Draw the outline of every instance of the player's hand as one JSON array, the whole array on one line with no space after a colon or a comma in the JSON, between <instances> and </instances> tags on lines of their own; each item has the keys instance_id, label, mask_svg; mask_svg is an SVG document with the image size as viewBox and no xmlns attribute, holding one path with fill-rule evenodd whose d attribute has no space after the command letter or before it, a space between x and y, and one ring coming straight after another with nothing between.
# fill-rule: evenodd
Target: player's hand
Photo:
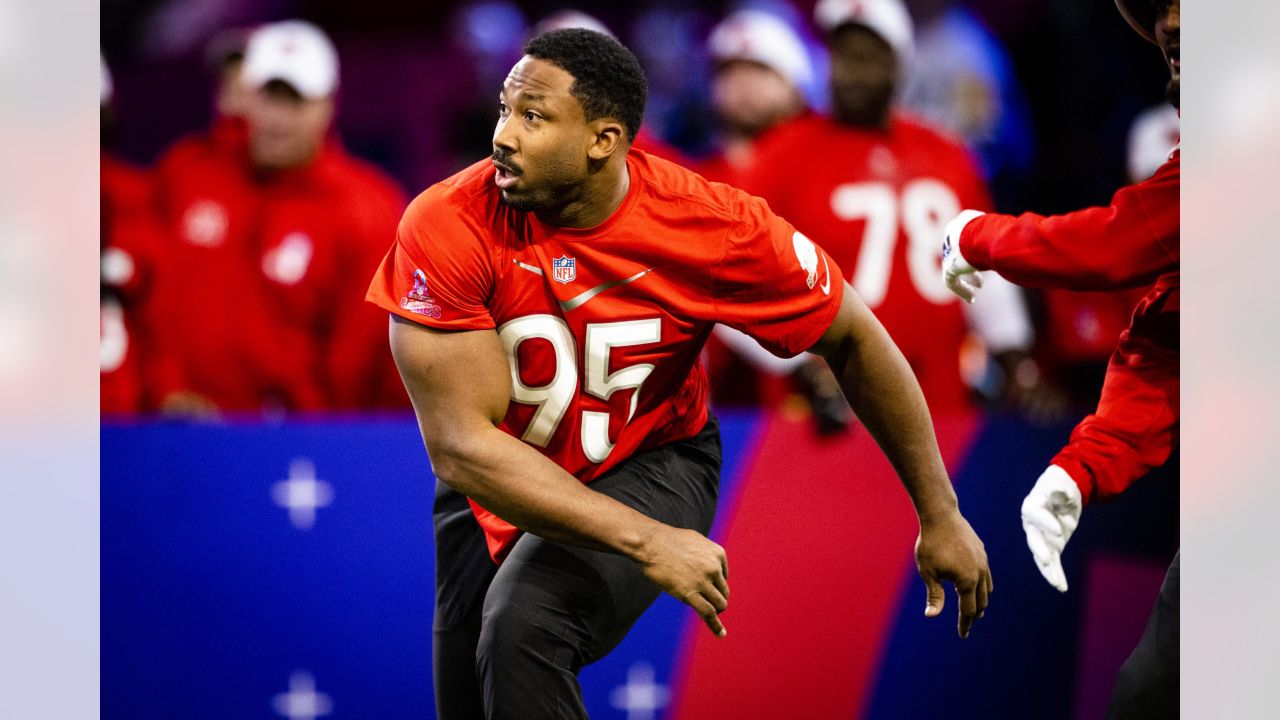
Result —
<instances>
[{"instance_id":1,"label":"player's hand","mask_svg":"<svg viewBox=\"0 0 1280 720\"><path fill-rule=\"evenodd\" d=\"M993 583L983 543L957 509L940 519L922 520L920 534L916 544L916 563L927 590L926 617L937 617L942 611L945 603L944 580L954 583L959 603L958 632L961 638L967 638L974 621L983 616L993 589Z\"/></svg>"},{"instance_id":2,"label":"player's hand","mask_svg":"<svg viewBox=\"0 0 1280 720\"><path fill-rule=\"evenodd\" d=\"M985 213L966 209L950 221L946 227L942 247L942 266L943 280L948 289L968 303L973 303L982 285L982 277L975 267L965 260L960 252L959 245L960 235L967 223Z\"/></svg>"},{"instance_id":3,"label":"player's hand","mask_svg":"<svg viewBox=\"0 0 1280 720\"><path fill-rule=\"evenodd\" d=\"M1061 555L1068 540L1078 525L1083 506L1082 497L1078 487L1065 470L1055 465L1050 465L1042 474L1022 503L1021 510L1022 523L1030 549L1040 572L1051 585L1063 593L1069 588L1061 562Z\"/></svg>"},{"instance_id":4,"label":"player's hand","mask_svg":"<svg viewBox=\"0 0 1280 720\"><path fill-rule=\"evenodd\" d=\"M727 582L727 558L723 548L696 531L661 525L645 540L639 561L645 575L664 591L693 608L717 637L725 637L726 631L718 616L727 608L729 589Z\"/></svg>"},{"instance_id":5,"label":"player's hand","mask_svg":"<svg viewBox=\"0 0 1280 720\"><path fill-rule=\"evenodd\" d=\"M202 395L192 391L183 390L173 392L165 396L161 403L160 412L167 416L188 419L217 419L219 408L213 401Z\"/></svg>"},{"instance_id":6,"label":"player's hand","mask_svg":"<svg viewBox=\"0 0 1280 720\"><path fill-rule=\"evenodd\" d=\"M804 397L808 401L814 428L819 436L827 437L842 434L854 424L855 417L830 366L817 356L810 356L808 360L796 370L793 376Z\"/></svg>"}]
</instances>

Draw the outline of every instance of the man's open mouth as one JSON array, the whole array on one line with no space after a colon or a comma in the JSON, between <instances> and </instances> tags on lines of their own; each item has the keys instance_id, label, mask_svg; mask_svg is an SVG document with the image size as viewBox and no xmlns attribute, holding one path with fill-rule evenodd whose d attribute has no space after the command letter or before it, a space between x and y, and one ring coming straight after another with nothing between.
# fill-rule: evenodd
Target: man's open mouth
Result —
<instances>
[{"instance_id":1,"label":"man's open mouth","mask_svg":"<svg viewBox=\"0 0 1280 720\"><path fill-rule=\"evenodd\" d=\"M519 174L513 169L496 161L492 161L495 168L495 185L501 189L509 189L517 183Z\"/></svg>"}]
</instances>

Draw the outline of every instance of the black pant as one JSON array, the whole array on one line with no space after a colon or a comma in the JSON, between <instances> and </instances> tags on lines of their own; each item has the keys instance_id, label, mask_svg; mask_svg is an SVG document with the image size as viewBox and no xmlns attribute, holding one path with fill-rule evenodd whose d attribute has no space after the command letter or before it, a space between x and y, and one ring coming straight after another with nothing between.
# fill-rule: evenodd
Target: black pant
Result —
<instances>
[{"instance_id":1,"label":"black pant","mask_svg":"<svg viewBox=\"0 0 1280 720\"><path fill-rule=\"evenodd\" d=\"M1171 564L1141 640L1120 670L1106 718L1111 720L1179 718L1179 599L1180 551Z\"/></svg>"},{"instance_id":2,"label":"black pant","mask_svg":"<svg viewBox=\"0 0 1280 720\"><path fill-rule=\"evenodd\" d=\"M437 714L441 720L518 718L523 720L587 718L577 680L579 669L612 651L660 592L630 558L553 543L529 534L522 535L500 567L489 558L483 535L464 497L438 481L434 513L437 553L437 577L433 656ZM589 486L665 524L708 533L714 517L718 489L721 449L717 422L711 417L698 436L633 455Z\"/></svg>"}]
</instances>

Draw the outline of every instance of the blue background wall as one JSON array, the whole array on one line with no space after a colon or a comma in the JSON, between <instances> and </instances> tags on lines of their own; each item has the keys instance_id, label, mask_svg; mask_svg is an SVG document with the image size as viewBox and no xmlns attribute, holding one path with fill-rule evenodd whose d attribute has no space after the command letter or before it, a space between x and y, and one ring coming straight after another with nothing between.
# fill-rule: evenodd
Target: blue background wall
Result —
<instances>
[{"instance_id":1,"label":"blue background wall","mask_svg":"<svg viewBox=\"0 0 1280 720\"><path fill-rule=\"evenodd\" d=\"M102 707L105 718L266 718L286 716L277 701L306 672L329 705L322 717L431 718L430 633L433 557L430 518L433 478L416 428L409 418L256 424L194 425L162 424L104 425L102 434ZM1098 648L1087 643L1089 607L1099 592L1136 596L1111 600L1142 608L1108 654L1122 658L1139 631L1159 574L1146 573L1133 587L1088 588L1090 563L1113 556L1159 571L1177 548L1177 459L1111 505L1090 506L1064 560L1073 591L1060 595L1041 580L1026 551L1016 513L1022 497L1070 427L1034 428L1014 419L985 420L955 478L966 514L986 543L997 585L989 613L966 643L938 641L949 629L921 619L915 592L906 592L862 713L873 718L925 717L946 706L951 717L1076 717L1083 713L1081 685ZM679 693L677 670L690 632L704 632L682 605L664 595L613 654L582 672L584 697L594 718L658 718ZM722 508L729 507L749 474L754 436L765 419L753 414L722 415L726 462L722 483ZM272 493L301 459L333 495L308 528L297 527ZM915 583L910 556L903 558L902 583ZM722 535L727 518L722 515L712 536Z\"/></svg>"}]
</instances>

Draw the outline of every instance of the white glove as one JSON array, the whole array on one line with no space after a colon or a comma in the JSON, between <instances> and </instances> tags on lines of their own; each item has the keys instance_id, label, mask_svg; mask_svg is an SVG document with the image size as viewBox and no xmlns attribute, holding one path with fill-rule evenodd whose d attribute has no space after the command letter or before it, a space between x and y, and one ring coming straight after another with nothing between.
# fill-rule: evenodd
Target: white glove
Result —
<instances>
[{"instance_id":1,"label":"white glove","mask_svg":"<svg viewBox=\"0 0 1280 720\"><path fill-rule=\"evenodd\" d=\"M959 242L962 231L969 222L985 213L973 210L964 210L949 222L945 229L942 247L942 264L943 280L948 289L968 303L972 303L983 284L981 273L964 259L959 249Z\"/></svg>"},{"instance_id":2,"label":"white glove","mask_svg":"<svg viewBox=\"0 0 1280 720\"><path fill-rule=\"evenodd\" d=\"M1066 592L1068 588L1060 557L1067 542L1078 525L1083 505L1081 494L1078 487L1065 470L1055 465L1050 465L1042 474L1023 502L1021 508L1022 523L1029 547L1040 572L1049 583L1061 592Z\"/></svg>"}]
</instances>

